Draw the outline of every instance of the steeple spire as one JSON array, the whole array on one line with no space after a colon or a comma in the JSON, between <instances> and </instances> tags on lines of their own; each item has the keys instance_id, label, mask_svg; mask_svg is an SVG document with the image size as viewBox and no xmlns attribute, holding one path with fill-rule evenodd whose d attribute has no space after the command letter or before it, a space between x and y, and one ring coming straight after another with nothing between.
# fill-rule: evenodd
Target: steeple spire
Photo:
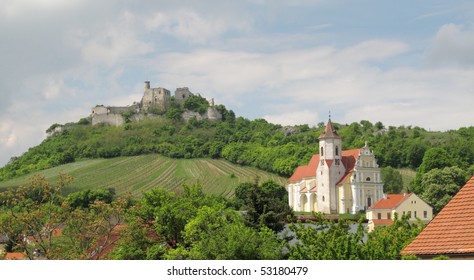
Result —
<instances>
[{"instance_id":1,"label":"steeple spire","mask_svg":"<svg viewBox=\"0 0 474 280\"><path fill-rule=\"evenodd\" d=\"M340 137L337 133L332 123L330 117L328 121L328 122L325 128L325 131L319 137L319 139L326 138L340 138Z\"/></svg>"}]
</instances>

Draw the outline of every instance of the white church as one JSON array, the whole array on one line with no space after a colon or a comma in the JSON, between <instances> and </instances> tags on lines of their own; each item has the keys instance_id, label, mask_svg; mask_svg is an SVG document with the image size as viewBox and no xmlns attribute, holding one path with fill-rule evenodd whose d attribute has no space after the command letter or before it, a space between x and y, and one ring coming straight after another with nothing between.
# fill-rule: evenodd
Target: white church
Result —
<instances>
[{"instance_id":1,"label":"white church","mask_svg":"<svg viewBox=\"0 0 474 280\"><path fill-rule=\"evenodd\" d=\"M332 213L345 213L354 214L367 209L383 197L383 184L381 178L381 173L373 153L366 144L363 148L342 151L342 138L336 132L330 119L319 139L319 154L314 154L308 165L298 167L288 181L287 187L290 206L294 211Z\"/></svg>"}]
</instances>

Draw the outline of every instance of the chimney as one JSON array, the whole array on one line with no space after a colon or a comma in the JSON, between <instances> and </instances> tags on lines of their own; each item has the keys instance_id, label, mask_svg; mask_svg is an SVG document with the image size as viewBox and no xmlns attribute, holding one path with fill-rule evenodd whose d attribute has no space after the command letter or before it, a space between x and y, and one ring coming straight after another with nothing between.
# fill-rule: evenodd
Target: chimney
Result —
<instances>
[{"instance_id":1,"label":"chimney","mask_svg":"<svg viewBox=\"0 0 474 280\"><path fill-rule=\"evenodd\" d=\"M146 81L145 80L144 85L145 90L150 89L150 81Z\"/></svg>"}]
</instances>

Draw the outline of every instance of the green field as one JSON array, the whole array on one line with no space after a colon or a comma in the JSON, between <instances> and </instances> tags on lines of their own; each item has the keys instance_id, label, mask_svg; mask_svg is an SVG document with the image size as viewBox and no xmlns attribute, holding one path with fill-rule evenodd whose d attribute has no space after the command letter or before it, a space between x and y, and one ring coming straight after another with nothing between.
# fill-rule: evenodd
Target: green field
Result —
<instances>
[{"instance_id":1,"label":"green field","mask_svg":"<svg viewBox=\"0 0 474 280\"><path fill-rule=\"evenodd\" d=\"M162 188L172 191L179 190L184 184L191 185L199 182L207 194L220 194L227 197L233 196L235 187L241 182L253 182L257 176L262 181L271 179L283 185L287 182L285 178L253 168L236 165L223 160L205 159L172 159L157 155L142 155L144 156L123 157L108 159L94 159L80 161L33 173L22 177L0 182L0 188L12 187L26 184L34 174L42 174L51 182L55 182L59 174L68 174L74 178L65 190L66 193L83 189L106 188L114 188L118 196L129 192L138 197L142 192L157 188Z\"/></svg>"},{"instance_id":2,"label":"green field","mask_svg":"<svg viewBox=\"0 0 474 280\"><path fill-rule=\"evenodd\" d=\"M402 191L405 192L409 192L410 182L414 179L416 175L416 171L408 169L400 169L397 171L399 171L402 177L403 183L403 187Z\"/></svg>"}]
</instances>

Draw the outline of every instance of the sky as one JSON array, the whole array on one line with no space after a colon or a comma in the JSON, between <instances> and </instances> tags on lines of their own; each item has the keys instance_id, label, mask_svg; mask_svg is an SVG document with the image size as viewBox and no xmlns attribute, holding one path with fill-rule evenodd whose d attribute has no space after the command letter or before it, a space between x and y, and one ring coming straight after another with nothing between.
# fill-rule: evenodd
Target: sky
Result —
<instances>
[{"instance_id":1,"label":"sky","mask_svg":"<svg viewBox=\"0 0 474 280\"><path fill-rule=\"evenodd\" d=\"M46 130L54 123L76 122L89 114L95 105L125 106L141 99L144 81L150 81L152 87L164 87L172 92L179 87L185 87L234 111L236 115L251 119L263 118L270 122L285 125L307 124L313 126L330 118L337 123L350 123L368 119L373 123L380 121L386 126L417 126L434 131L444 131L473 125L474 79L474 1L401 0L397 1L363 0L358 1L320 0L165 1L107 0L0 0L0 166L6 164L11 157L20 155L46 138Z\"/></svg>"}]
</instances>

